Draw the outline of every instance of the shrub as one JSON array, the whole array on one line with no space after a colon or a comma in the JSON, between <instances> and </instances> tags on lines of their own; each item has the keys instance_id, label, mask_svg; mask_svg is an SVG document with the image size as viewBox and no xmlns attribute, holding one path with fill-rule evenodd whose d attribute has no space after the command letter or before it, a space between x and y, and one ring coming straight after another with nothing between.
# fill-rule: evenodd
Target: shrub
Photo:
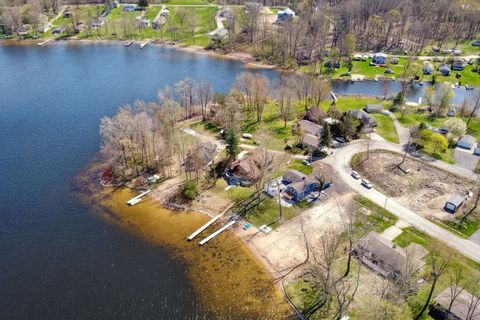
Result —
<instances>
[{"instance_id":1,"label":"shrub","mask_svg":"<svg viewBox=\"0 0 480 320\"><path fill-rule=\"evenodd\" d=\"M190 180L185 183L185 184L182 191L183 196L184 196L189 199L192 200L198 195L198 187L196 181L192 180Z\"/></svg>"}]
</instances>

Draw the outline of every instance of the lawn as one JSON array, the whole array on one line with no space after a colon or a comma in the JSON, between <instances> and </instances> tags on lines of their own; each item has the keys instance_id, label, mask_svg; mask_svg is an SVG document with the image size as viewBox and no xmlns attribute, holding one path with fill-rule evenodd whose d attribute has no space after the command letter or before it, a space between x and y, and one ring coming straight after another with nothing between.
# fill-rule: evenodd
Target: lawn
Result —
<instances>
[{"instance_id":1,"label":"lawn","mask_svg":"<svg viewBox=\"0 0 480 320\"><path fill-rule=\"evenodd\" d=\"M259 206L247 213L246 217L244 218L256 226L259 227L263 225L268 225L274 229L280 226L279 215L279 205L277 199L267 197ZM305 210L305 208L310 205L303 202L301 202L296 205L292 207L288 208L282 207L282 215L284 220L289 220L293 218Z\"/></svg>"},{"instance_id":2,"label":"lawn","mask_svg":"<svg viewBox=\"0 0 480 320\"><path fill-rule=\"evenodd\" d=\"M313 171L313 170L312 166L308 165L305 165L302 160L297 160L299 159L292 161L287 167L289 168L287 169L292 169L297 170L307 175L310 175Z\"/></svg>"},{"instance_id":3,"label":"lawn","mask_svg":"<svg viewBox=\"0 0 480 320\"><path fill-rule=\"evenodd\" d=\"M392 119L388 116L383 114L372 114L372 115L377 121L377 126L375 129L376 133L378 134L385 139L390 142L397 143L398 145L399 141L399 140L395 126Z\"/></svg>"},{"instance_id":4,"label":"lawn","mask_svg":"<svg viewBox=\"0 0 480 320\"><path fill-rule=\"evenodd\" d=\"M359 206L364 208L368 210L369 214L365 216L368 223L367 227L364 223L362 223L361 219L356 221L356 228L364 229L366 227L370 229L374 230L379 233L394 225L398 219L395 215L381 207L377 205L368 199L362 196L357 195L359 196L355 196L354 200Z\"/></svg>"},{"instance_id":5,"label":"lawn","mask_svg":"<svg viewBox=\"0 0 480 320\"><path fill-rule=\"evenodd\" d=\"M407 246L411 243L416 243L421 245L430 252L434 250L439 250L442 255L448 259L448 272L452 272L456 270L460 270L466 284L475 283L480 276L480 265L477 263L465 257L456 251L439 243L429 236L422 232L412 227L406 227L403 231L393 242L403 248ZM417 313L425 301L429 291L431 283L431 279L429 274L431 266L431 254L425 258L426 264L421 271L420 276L426 280L419 288L417 294L411 295L407 299L413 314ZM450 285L449 281L449 277L446 272L438 281L433 298Z\"/></svg>"},{"instance_id":6,"label":"lawn","mask_svg":"<svg viewBox=\"0 0 480 320\"><path fill-rule=\"evenodd\" d=\"M387 110L391 106L390 102L381 101L375 98L367 98L352 96L345 96L343 97L339 97L336 103L337 110L341 112L345 112L352 109L361 109L365 108L367 104L383 104ZM332 104L332 100L324 100L321 102L321 106L324 111L328 111L328 110Z\"/></svg>"},{"instance_id":7,"label":"lawn","mask_svg":"<svg viewBox=\"0 0 480 320\"><path fill-rule=\"evenodd\" d=\"M214 1L204 0L164 0L160 2L164 3L162 4L175 5L212 5Z\"/></svg>"},{"instance_id":8,"label":"lawn","mask_svg":"<svg viewBox=\"0 0 480 320\"><path fill-rule=\"evenodd\" d=\"M205 34L216 28L215 16L218 10L218 6L192 7L184 6L186 7L175 6L167 7L170 11L170 15L169 19L162 29L154 30L151 26L144 28L138 27L136 18L142 15L142 11L127 12L123 12L124 4L116 8L111 10L107 17L106 24L99 30L85 30L75 37L82 39L94 38L95 39L159 39L163 41L181 41L185 38L184 44L191 45L207 46L210 42L210 37ZM100 16L106 6L103 5L84 5L77 9L73 6L71 10L74 14L77 10L81 21L86 25L94 18ZM161 9L161 5L147 7L143 17L151 21L156 17ZM210 2L202 0L181 1L173 0L168 4L178 4L209 5ZM72 19L61 17L54 22L54 26L65 25L71 24ZM194 18L195 26L193 34L189 21L193 14ZM46 36L50 36L53 29L46 33ZM191 39L194 34L196 39ZM182 15L186 17L182 20Z\"/></svg>"}]
</instances>

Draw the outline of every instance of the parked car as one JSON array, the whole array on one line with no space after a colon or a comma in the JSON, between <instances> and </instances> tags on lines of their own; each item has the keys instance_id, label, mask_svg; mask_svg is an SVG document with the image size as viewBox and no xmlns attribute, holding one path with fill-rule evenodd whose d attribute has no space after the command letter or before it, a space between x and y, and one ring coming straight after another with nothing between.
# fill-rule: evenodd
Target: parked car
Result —
<instances>
[{"instance_id":1,"label":"parked car","mask_svg":"<svg viewBox=\"0 0 480 320\"><path fill-rule=\"evenodd\" d=\"M346 143L346 140L344 138L340 137L337 137L334 139L340 143Z\"/></svg>"},{"instance_id":2,"label":"parked car","mask_svg":"<svg viewBox=\"0 0 480 320\"><path fill-rule=\"evenodd\" d=\"M362 181L361 185L368 189L372 189L373 185L367 180L366 179L362 179Z\"/></svg>"},{"instance_id":3,"label":"parked car","mask_svg":"<svg viewBox=\"0 0 480 320\"><path fill-rule=\"evenodd\" d=\"M351 176L355 179L357 180L360 179L360 176L358 172L354 171L352 171Z\"/></svg>"}]
</instances>

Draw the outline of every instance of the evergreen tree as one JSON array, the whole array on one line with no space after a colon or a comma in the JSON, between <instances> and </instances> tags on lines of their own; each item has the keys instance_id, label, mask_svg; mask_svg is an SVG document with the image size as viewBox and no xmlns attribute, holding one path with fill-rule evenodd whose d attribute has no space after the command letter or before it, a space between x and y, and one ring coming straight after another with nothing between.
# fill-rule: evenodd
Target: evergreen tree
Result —
<instances>
[{"instance_id":1,"label":"evergreen tree","mask_svg":"<svg viewBox=\"0 0 480 320\"><path fill-rule=\"evenodd\" d=\"M325 127L321 137L320 143L320 147L324 146L329 148L333 146L332 135L330 128L331 127L327 124L325 124Z\"/></svg>"},{"instance_id":2,"label":"evergreen tree","mask_svg":"<svg viewBox=\"0 0 480 320\"><path fill-rule=\"evenodd\" d=\"M149 5L148 0L138 0L138 6L142 8L150 6Z\"/></svg>"},{"instance_id":3,"label":"evergreen tree","mask_svg":"<svg viewBox=\"0 0 480 320\"><path fill-rule=\"evenodd\" d=\"M231 161L235 160L236 157L239 151L239 140L237 134L231 129L227 129L226 131L225 138L226 144L227 142L226 151L227 155Z\"/></svg>"}]
</instances>

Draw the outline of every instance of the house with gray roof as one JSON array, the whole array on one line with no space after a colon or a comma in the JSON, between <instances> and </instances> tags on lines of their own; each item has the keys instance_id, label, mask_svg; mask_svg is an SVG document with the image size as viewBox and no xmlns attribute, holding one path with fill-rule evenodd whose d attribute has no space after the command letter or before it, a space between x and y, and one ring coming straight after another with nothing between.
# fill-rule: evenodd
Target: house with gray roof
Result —
<instances>
[{"instance_id":1,"label":"house with gray roof","mask_svg":"<svg viewBox=\"0 0 480 320\"><path fill-rule=\"evenodd\" d=\"M303 199L312 193L318 190L319 186L319 182L318 177L320 173L319 172L315 172L307 176L303 173L297 170L290 170L282 177L282 183L287 186L283 195L284 197L294 202L297 202ZM326 182L322 189L328 188L331 184L331 182Z\"/></svg>"},{"instance_id":2,"label":"house with gray roof","mask_svg":"<svg viewBox=\"0 0 480 320\"><path fill-rule=\"evenodd\" d=\"M387 55L384 53L378 53L374 54L372 61L373 64L383 65L387 64Z\"/></svg>"},{"instance_id":3,"label":"house with gray roof","mask_svg":"<svg viewBox=\"0 0 480 320\"><path fill-rule=\"evenodd\" d=\"M393 280L404 278L418 271L425 263L423 259L428 253L426 249L419 245L414 243L410 244L404 249L396 245L376 232L372 231L360 239L354 252L356 256L361 262L380 275L388 279Z\"/></svg>"},{"instance_id":4,"label":"house with gray roof","mask_svg":"<svg viewBox=\"0 0 480 320\"><path fill-rule=\"evenodd\" d=\"M362 130L365 132L372 132L377 125L377 122L375 118L363 110L359 109L355 109L349 111L350 114L362 122Z\"/></svg>"},{"instance_id":5,"label":"house with gray roof","mask_svg":"<svg viewBox=\"0 0 480 320\"><path fill-rule=\"evenodd\" d=\"M381 104L367 104L365 111L370 114L373 113L380 113L384 110L384 106Z\"/></svg>"},{"instance_id":6,"label":"house with gray roof","mask_svg":"<svg viewBox=\"0 0 480 320\"><path fill-rule=\"evenodd\" d=\"M310 134L316 136L320 136L320 135L322 131L323 127L311 121L303 119L299 121L299 125L303 132L303 133L308 134Z\"/></svg>"},{"instance_id":7,"label":"house with gray roof","mask_svg":"<svg viewBox=\"0 0 480 320\"><path fill-rule=\"evenodd\" d=\"M311 150L315 150L319 148L319 143L320 141L318 137L307 133L308 134L304 134L301 139L301 145Z\"/></svg>"},{"instance_id":8,"label":"house with gray roof","mask_svg":"<svg viewBox=\"0 0 480 320\"><path fill-rule=\"evenodd\" d=\"M480 320L480 303L479 298L474 296L462 288L456 288L448 287L437 296L429 314L433 319L440 320Z\"/></svg>"},{"instance_id":9,"label":"house with gray roof","mask_svg":"<svg viewBox=\"0 0 480 320\"><path fill-rule=\"evenodd\" d=\"M470 150L474 148L476 144L476 138L470 135L465 135L458 141L457 146L458 147L464 149Z\"/></svg>"},{"instance_id":10,"label":"house with gray roof","mask_svg":"<svg viewBox=\"0 0 480 320\"><path fill-rule=\"evenodd\" d=\"M479 143L474 151L474 155L479 156L480 156L480 143Z\"/></svg>"}]
</instances>

